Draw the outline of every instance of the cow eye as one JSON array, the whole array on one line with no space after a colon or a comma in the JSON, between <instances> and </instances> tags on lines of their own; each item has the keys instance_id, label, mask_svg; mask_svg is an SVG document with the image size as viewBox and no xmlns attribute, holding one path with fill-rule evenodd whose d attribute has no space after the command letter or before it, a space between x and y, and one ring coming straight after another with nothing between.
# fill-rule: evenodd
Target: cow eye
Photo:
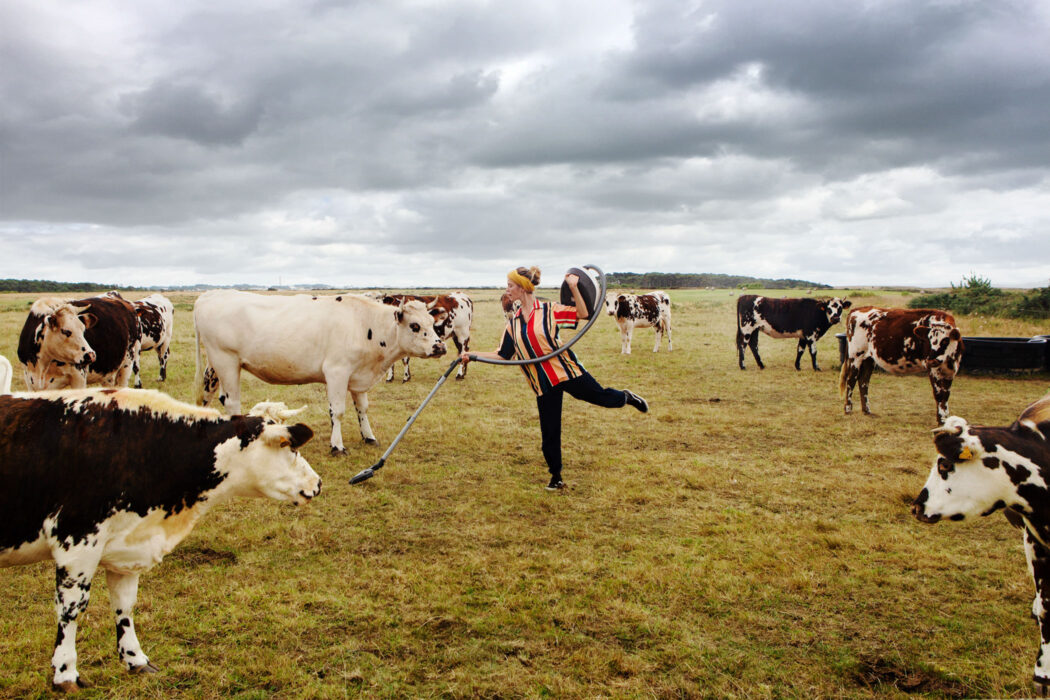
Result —
<instances>
[{"instance_id":1,"label":"cow eye","mask_svg":"<svg viewBox=\"0 0 1050 700\"><path fill-rule=\"evenodd\" d=\"M939 474L942 478L946 478L954 469L954 465L948 460L943 457L939 457L937 461L937 469Z\"/></svg>"},{"instance_id":2,"label":"cow eye","mask_svg":"<svg viewBox=\"0 0 1050 700\"><path fill-rule=\"evenodd\" d=\"M418 323L410 323L410 328L413 332L417 333L419 332L421 327Z\"/></svg>"},{"instance_id":3,"label":"cow eye","mask_svg":"<svg viewBox=\"0 0 1050 700\"><path fill-rule=\"evenodd\" d=\"M66 336L70 338L72 334L70 330L65 329L61 332Z\"/></svg>"}]
</instances>

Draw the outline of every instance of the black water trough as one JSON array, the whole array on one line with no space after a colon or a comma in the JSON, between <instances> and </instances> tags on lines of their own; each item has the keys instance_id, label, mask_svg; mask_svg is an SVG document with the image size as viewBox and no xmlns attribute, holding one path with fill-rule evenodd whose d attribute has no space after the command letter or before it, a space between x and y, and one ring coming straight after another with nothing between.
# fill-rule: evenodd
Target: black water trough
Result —
<instances>
[{"instance_id":1,"label":"black water trough","mask_svg":"<svg viewBox=\"0 0 1050 700\"><path fill-rule=\"evenodd\" d=\"M996 372L1015 371L1050 371L1050 334L1030 338L1022 337L963 337L964 350L961 371L965 372L974 371ZM835 336L838 340L840 365L845 362L847 353L846 333L840 333Z\"/></svg>"}]
</instances>

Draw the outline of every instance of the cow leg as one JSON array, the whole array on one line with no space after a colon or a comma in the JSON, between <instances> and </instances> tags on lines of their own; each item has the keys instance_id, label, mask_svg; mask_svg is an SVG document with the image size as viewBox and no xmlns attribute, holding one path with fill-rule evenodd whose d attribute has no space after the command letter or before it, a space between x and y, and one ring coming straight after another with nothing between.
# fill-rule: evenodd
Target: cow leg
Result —
<instances>
[{"instance_id":1,"label":"cow leg","mask_svg":"<svg viewBox=\"0 0 1050 700\"><path fill-rule=\"evenodd\" d=\"M627 327L624 338L626 346L625 347L624 354L631 354L631 347L634 327L632 325Z\"/></svg>"},{"instance_id":2,"label":"cow leg","mask_svg":"<svg viewBox=\"0 0 1050 700\"><path fill-rule=\"evenodd\" d=\"M655 334L655 342L653 350L654 354L659 351L661 342L663 337L663 333L662 328L658 323L654 328Z\"/></svg>"},{"instance_id":3,"label":"cow leg","mask_svg":"<svg viewBox=\"0 0 1050 700\"><path fill-rule=\"evenodd\" d=\"M758 343L759 333L757 329L748 336L748 344L759 369L764 369L764 364L761 359L758 350Z\"/></svg>"},{"instance_id":4,"label":"cow leg","mask_svg":"<svg viewBox=\"0 0 1050 700\"><path fill-rule=\"evenodd\" d=\"M170 346L169 342L157 347L157 351L159 363L159 381L162 382L166 381L166 367L169 356Z\"/></svg>"},{"instance_id":5,"label":"cow leg","mask_svg":"<svg viewBox=\"0 0 1050 700\"><path fill-rule=\"evenodd\" d=\"M817 363L817 359L816 338L812 337L808 339L808 346L810 354L812 365L812 369L815 371L821 371Z\"/></svg>"},{"instance_id":6,"label":"cow leg","mask_svg":"<svg viewBox=\"0 0 1050 700\"><path fill-rule=\"evenodd\" d=\"M672 352L672 345L671 324L669 318L665 324L665 331L668 343L668 352Z\"/></svg>"},{"instance_id":7,"label":"cow leg","mask_svg":"<svg viewBox=\"0 0 1050 700\"><path fill-rule=\"evenodd\" d=\"M1050 614L1050 550L1037 541L1026 528L1024 532L1024 545L1029 571L1032 576L1035 588L1035 595L1032 608L1032 614L1039 627L1041 640L1033 674L1033 686L1036 696L1047 697L1050 693Z\"/></svg>"},{"instance_id":8,"label":"cow leg","mask_svg":"<svg viewBox=\"0 0 1050 700\"><path fill-rule=\"evenodd\" d=\"M356 409L361 434L364 440L368 444L376 444L377 440L372 430L367 416L368 402L367 392L350 392Z\"/></svg>"},{"instance_id":9,"label":"cow leg","mask_svg":"<svg viewBox=\"0 0 1050 700\"><path fill-rule=\"evenodd\" d=\"M134 673L152 673L158 671L157 667L151 663L141 648L136 635L132 614L137 597L139 574L124 574L107 570L106 575L110 598L110 605L115 617L117 648L121 663Z\"/></svg>"},{"instance_id":10,"label":"cow leg","mask_svg":"<svg viewBox=\"0 0 1050 700\"><path fill-rule=\"evenodd\" d=\"M392 363L387 371L385 381L388 382L392 382L394 375L394 367Z\"/></svg>"},{"instance_id":11,"label":"cow leg","mask_svg":"<svg viewBox=\"0 0 1050 700\"><path fill-rule=\"evenodd\" d=\"M461 342L457 334L453 334L452 338L457 348L457 356L468 350L469 352L469 337ZM465 378L466 369L467 365L461 363L455 377L457 380Z\"/></svg>"},{"instance_id":12,"label":"cow leg","mask_svg":"<svg viewBox=\"0 0 1050 700\"><path fill-rule=\"evenodd\" d=\"M844 415L851 415L853 406L852 401L852 394L859 375L859 367L852 359L847 358L842 368L843 377L840 381L840 388L844 394Z\"/></svg>"},{"instance_id":13,"label":"cow leg","mask_svg":"<svg viewBox=\"0 0 1050 700\"><path fill-rule=\"evenodd\" d=\"M863 413L867 415L871 415L869 400L869 387L870 381L874 368L874 360L869 357L862 362L857 374L857 380Z\"/></svg>"},{"instance_id":14,"label":"cow leg","mask_svg":"<svg viewBox=\"0 0 1050 700\"><path fill-rule=\"evenodd\" d=\"M239 360L235 357L231 363L224 358L218 361L213 360L212 369L219 386L219 399L228 414L236 415L241 413L240 396L240 371Z\"/></svg>"},{"instance_id":15,"label":"cow leg","mask_svg":"<svg viewBox=\"0 0 1050 700\"><path fill-rule=\"evenodd\" d=\"M403 383L407 382L411 379L410 366L410 357L406 357L402 358L403 366Z\"/></svg>"},{"instance_id":16,"label":"cow leg","mask_svg":"<svg viewBox=\"0 0 1050 700\"><path fill-rule=\"evenodd\" d=\"M939 425L943 424L948 416L948 403L953 376L943 376L935 370L930 372L930 380L936 404L937 421Z\"/></svg>"},{"instance_id":17,"label":"cow leg","mask_svg":"<svg viewBox=\"0 0 1050 700\"><path fill-rule=\"evenodd\" d=\"M343 443L341 428L341 421L345 411L347 387L349 380L349 370L325 372L326 388L329 404L329 412L331 427L331 438L330 442L332 455L346 455L346 450Z\"/></svg>"},{"instance_id":18,"label":"cow leg","mask_svg":"<svg viewBox=\"0 0 1050 700\"><path fill-rule=\"evenodd\" d=\"M132 364L132 369L134 380L133 384L134 388L142 388L142 384L140 374L140 369L139 362L137 361Z\"/></svg>"},{"instance_id":19,"label":"cow leg","mask_svg":"<svg viewBox=\"0 0 1050 700\"><path fill-rule=\"evenodd\" d=\"M800 371L800 362L802 357L805 352L808 342L804 337L799 339L797 346L797 350L795 363L795 367L796 371Z\"/></svg>"},{"instance_id":20,"label":"cow leg","mask_svg":"<svg viewBox=\"0 0 1050 700\"><path fill-rule=\"evenodd\" d=\"M76 646L77 618L87 607L89 602L91 581L101 555L101 548L79 547L64 550L57 546L52 549L56 555L56 586L54 602L57 621L57 632L52 660L53 676L53 688L65 692L74 692L80 687L86 687L86 683L80 679L76 666L77 658Z\"/></svg>"},{"instance_id":21,"label":"cow leg","mask_svg":"<svg viewBox=\"0 0 1050 700\"><path fill-rule=\"evenodd\" d=\"M736 340L736 344L738 356L739 369L744 370L745 368L744 360L745 356L745 348L747 344L747 340L738 325Z\"/></svg>"}]
</instances>

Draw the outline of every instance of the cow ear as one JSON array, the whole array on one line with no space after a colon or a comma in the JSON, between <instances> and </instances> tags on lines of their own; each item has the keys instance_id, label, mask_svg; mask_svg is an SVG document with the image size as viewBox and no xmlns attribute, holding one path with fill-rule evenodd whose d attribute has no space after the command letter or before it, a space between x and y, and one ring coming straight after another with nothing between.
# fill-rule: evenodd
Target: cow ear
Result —
<instances>
[{"instance_id":1,"label":"cow ear","mask_svg":"<svg viewBox=\"0 0 1050 700\"><path fill-rule=\"evenodd\" d=\"M394 304L396 300L394 300L392 296L387 295L382 297L382 303L389 305L393 305Z\"/></svg>"},{"instance_id":2,"label":"cow ear","mask_svg":"<svg viewBox=\"0 0 1050 700\"><path fill-rule=\"evenodd\" d=\"M290 442L292 448L297 449L311 440L314 434L310 427L301 423L299 423L292 426L288 427Z\"/></svg>"},{"instance_id":3,"label":"cow ear","mask_svg":"<svg viewBox=\"0 0 1050 700\"><path fill-rule=\"evenodd\" d=\"M52 330L58 330L59 324L55 314L49 314L45 320L48 327Z\"/></svg>"},{"instance_id":4,"label":"cow ear","mask_svg":"<svg viewBox=\"0 0 1050 700\"><path fill-rule=\"evenodd\" d=\"M97 317L93 314L89 313L83 313L78 315L86 330L95 325L97 321Z\"/></svg>"},{"instance_id":5,"label":"cow ear","mask_svg":"<svg viewBox=\"0 0 1050 700\"><path fill-rule=\"evenodd\" d=\"M955 341L959 341L961 338L961 333L957 328L953 328L949 335L950 340Z\"/></svg>"},{"instance_id":6,"label":"cow ear","mask_svg":"<svg viewBox=\"0 0 1050 700\"><path fill-rule=\"evenodd\" d=\"M448 312L440 308L430 309L429 313L433 318L433 320L435 325L445 321L448 316Z\"/></svg>"},{"instance_id":7,"label":"cow ear","mask_svg":"<svg viewBox=\"0 0 1050 700\"><path fill-rule=\"evenodd\" d=\"M398 324L402 323L404 319L403 305L398 307L398 308L394 310L394 316Z\"/></svg>"},{"instance_id":8,"label":"cow ear","mask_svg":"<svg viewBox=\"0 0 1050 700\"><path fill-rule=\"evenodd\" d=\"M847 308L851 307L852 303L850 300L844 300L843 303L843 308Z\"/></svg>"}]
</instances>

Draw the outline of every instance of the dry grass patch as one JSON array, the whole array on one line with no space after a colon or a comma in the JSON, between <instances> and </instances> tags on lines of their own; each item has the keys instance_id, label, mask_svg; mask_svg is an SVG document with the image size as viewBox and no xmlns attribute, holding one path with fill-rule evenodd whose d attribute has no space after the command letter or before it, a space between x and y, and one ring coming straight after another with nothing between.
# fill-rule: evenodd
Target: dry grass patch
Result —
<instances>
[{"instance_id":1,"label":"dry grass patch","mask_svg":"<svg viewBox=\"0 0 1050 700\"><path fill-rule=\"evenodd\" d=\"M672 291L675 351L651 353L652 331L637 330L632 356L622 356L615 323L602 318L578 347L581 360L603 384L634 390L651 400L651 413L602 410L566 398L564 430L567 494L547 494L533 397L517 369L471 365L466 381L448 381L376 478L354 488L346 480L375 461L448 364L415 360L413 382L378 385L370 394L372 424L383 446L356 445L352 416L343 422L350 456L328 457L327 409L323 386L275 387L245 378L243 405L269 399L310 407L301 417L318 432L304 454L325 481L324 493L306 509L259 501L236 501L210 514L172 555L142 579L136 623L141 642L163 673L149 678L129 677L117 667L106 588L100 575L78 637L82 674L96 685L85 697L129 698L560 697L943 697L1025 695L1039 635L1028 617L1031 592L1018 533L997 517L978 523L921 526L907 511L930 466L935 405L926 379L874 376L870 392L876 417L842 416L835 329L818 344L822 372L794 371L794 342L760 338L766 371L737 369L734 342L735 296L726 291ZM53 632L50 564L4 570L0 632L0 697L46 697ZM1013 377L959 376L952 391L951 410L977 423L1008 423L1050 387L1046 374ZM192 295L176 295L176 338L165 391L182 400L193 400ZM495 291L476 293L475 349L493 348L503 327ZM1 295L0 351L12 359L30 296ZM1030 324L961 317L965 335L1023 335L1048 331ZM905 305L903 294L871 293L863 303ZM157 388L155 354L142 361L145 386Z\"/></svg>"}]
</instances>

